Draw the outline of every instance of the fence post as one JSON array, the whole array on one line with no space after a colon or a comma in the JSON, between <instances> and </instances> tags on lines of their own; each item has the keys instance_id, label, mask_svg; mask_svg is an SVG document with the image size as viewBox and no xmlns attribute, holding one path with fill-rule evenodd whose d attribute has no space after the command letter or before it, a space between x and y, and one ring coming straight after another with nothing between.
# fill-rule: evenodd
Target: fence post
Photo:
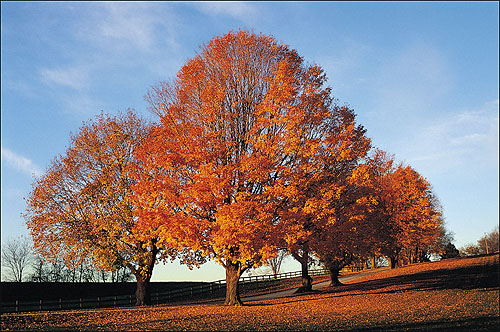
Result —
<instances>
[{"instance_id":1,"label":"fence post","mask_svg":"<svg viewBox=\"0 0 500 332\"><path fill-rule=\"evenodd\" d=\"M59 308L61 311L62 307L62 298L59 298Z\"/></svg>"},{"instance_id":2,"label":"fence post","mask_svg":"<svg viewBox=\"0 0 500 332\"><path fill-rule=\"evenodd\" d=\"M42 299L40 299L39 306L39 310L42 311L42 301L43 303Z\"/></svg>"},{"instance_id":3,"label":"fence post","mask_svg":"<svg viewBox=\"0 0 500 332\"><path fill-rule=\"evenodd\" d=\"M118 297L114 296L113 306L116 307L117 298Z\"/></svg>"},{"instance_id":4,"label":"fence post","mask_svg":"<svg viewBox=\"0 0 500 332\"><path fill-rule=\"evenodd\" d=\"M19 312L19 301L17 300L15 301L16 305L16 312Z\"/></svg>"},{"instance_id":5,"label":"fence post","mask_svg":"<svg viewBox=\"0 0 500 332\"><path fill-rule=\"evenodd\" d=\"M100 297L97 298L98 303L98 307L102 306L101 305L100 301Z\"/></svg>"},{"instance_id":6,"label":"fence post","mask_svg":"<svg viewBox=\"0 0 500 332\"><path fill-rule=\"evenodd\" d=\"M132 305L132 295L129 295L129 304Z\"/></svg>"}]
</instances>

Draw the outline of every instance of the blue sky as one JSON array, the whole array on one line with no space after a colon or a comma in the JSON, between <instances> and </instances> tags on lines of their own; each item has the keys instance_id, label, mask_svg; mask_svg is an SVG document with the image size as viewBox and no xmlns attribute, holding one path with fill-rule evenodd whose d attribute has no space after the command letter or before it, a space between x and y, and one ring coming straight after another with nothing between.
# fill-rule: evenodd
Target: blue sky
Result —
<instances>
[{"instance_id":1,"label":"blue sky","mask_svg":"<svg viewBox=\"0 0 500 332\"><path fill-rule=\"evenodd\" d=\"M25 208L24 198L30 193L33 175L41 175L54 157L65 152L71 132L76 133L83 122L103 111L113 113L131 108L151 119L144 97L149 87L175 75L185 61L194 56L200 45L217 35L242 28L269 35L297 50L309 62L319 64L326 72L335 97L355 110L358 122L365 127L375 146L394 154L398 160L408 163L430 181L443 206L448 228L454 232L457 247L472 243L498 225L499 162L498 143L499 113L499 3L494 2L9 2L1 1L1 242L11 237L28 233L20 214ZM174 263L156 268L153 280L213 280L225 278L223 268L212 263L192 272ZM300 264L289 261L285 268L298 271Z\"/></svg>"}]
</instances>

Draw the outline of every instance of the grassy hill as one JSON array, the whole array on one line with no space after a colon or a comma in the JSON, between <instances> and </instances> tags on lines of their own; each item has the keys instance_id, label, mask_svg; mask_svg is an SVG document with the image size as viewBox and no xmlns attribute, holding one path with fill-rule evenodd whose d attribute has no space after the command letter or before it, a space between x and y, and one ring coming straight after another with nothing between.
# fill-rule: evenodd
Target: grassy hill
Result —
<instances>
[{"instance_id":1,"label":"grassy hill","mask_svg":"<svg viewBox=\"0 0 500 332\"><path fill-rule=\"evenodd\" d=\"M440 330L469 331L500 331L499 292L499 261L498 254L481 257L456 259L413 265L368 276L334 289L327 287L313 294L291 296L272 300L250 302L242 307L229 307L211 304L197 305L163 305L148 307L71 311L24 314L3 314L1 320L1 330L153 330L261 330L390 331L417 331Z\"/></svg>"}]
</instances>

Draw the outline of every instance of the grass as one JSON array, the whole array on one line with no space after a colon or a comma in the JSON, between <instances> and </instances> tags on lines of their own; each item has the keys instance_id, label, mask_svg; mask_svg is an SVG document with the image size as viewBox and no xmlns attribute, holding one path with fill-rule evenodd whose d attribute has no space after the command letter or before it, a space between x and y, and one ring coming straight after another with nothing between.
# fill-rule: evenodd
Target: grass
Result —
<instances>
[{"instance_id":1,"label":"grass","mask_svg":"<svg viewBox=\"0 0 500 332\"><path fill-rule=\"evenodd\" d=\"M499 263L498 254L481 257L444 260L440 262L417 264L398 269L385 271L359 279L334 289L326 288L316 293L271 300L248 302L244 307L230 307L214 304L171 306L164 305L148 307L53 312L1 315L1 330L80 330L87 331L110 330L253 330L264 331L268 330L389 331L418 331L441 330L468 331L500 331L499 294Z\"/></svg>"}]
</instances>

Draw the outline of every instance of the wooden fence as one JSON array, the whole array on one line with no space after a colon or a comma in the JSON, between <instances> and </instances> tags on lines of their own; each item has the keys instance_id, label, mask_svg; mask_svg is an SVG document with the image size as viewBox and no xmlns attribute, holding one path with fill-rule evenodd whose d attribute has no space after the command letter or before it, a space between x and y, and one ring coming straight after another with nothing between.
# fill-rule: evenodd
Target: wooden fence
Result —
<instances>
[{"instance_id":1,"label":"wooden fence","mask_svg":"<svg viewBox=\"0 0 500 332\"><path fill-rule=\"evenodd\" d=\"M65 299L46 301L42 299L38 301L26 301L2 302L1 313L15 312L38 311L58 310L81 309L129 306L135 305L135 296L129 295L121 295L119 296L109 296L93 298ZM186 299L203 299L224 296L226 287L226 280L222 279L213 282L192 286L185 287L163 292L155 292L151 294L151 304L157 304L168 303ZM263 285L279 284L280 280L295 278L301 276L301 271L295 271L272 275L261 275L242 277L239 280L240 290L247 290L257 289ZM328 274L328 270L323 269L309 270L309 276L318 276Z\"/></svg>"}]
</instances>

